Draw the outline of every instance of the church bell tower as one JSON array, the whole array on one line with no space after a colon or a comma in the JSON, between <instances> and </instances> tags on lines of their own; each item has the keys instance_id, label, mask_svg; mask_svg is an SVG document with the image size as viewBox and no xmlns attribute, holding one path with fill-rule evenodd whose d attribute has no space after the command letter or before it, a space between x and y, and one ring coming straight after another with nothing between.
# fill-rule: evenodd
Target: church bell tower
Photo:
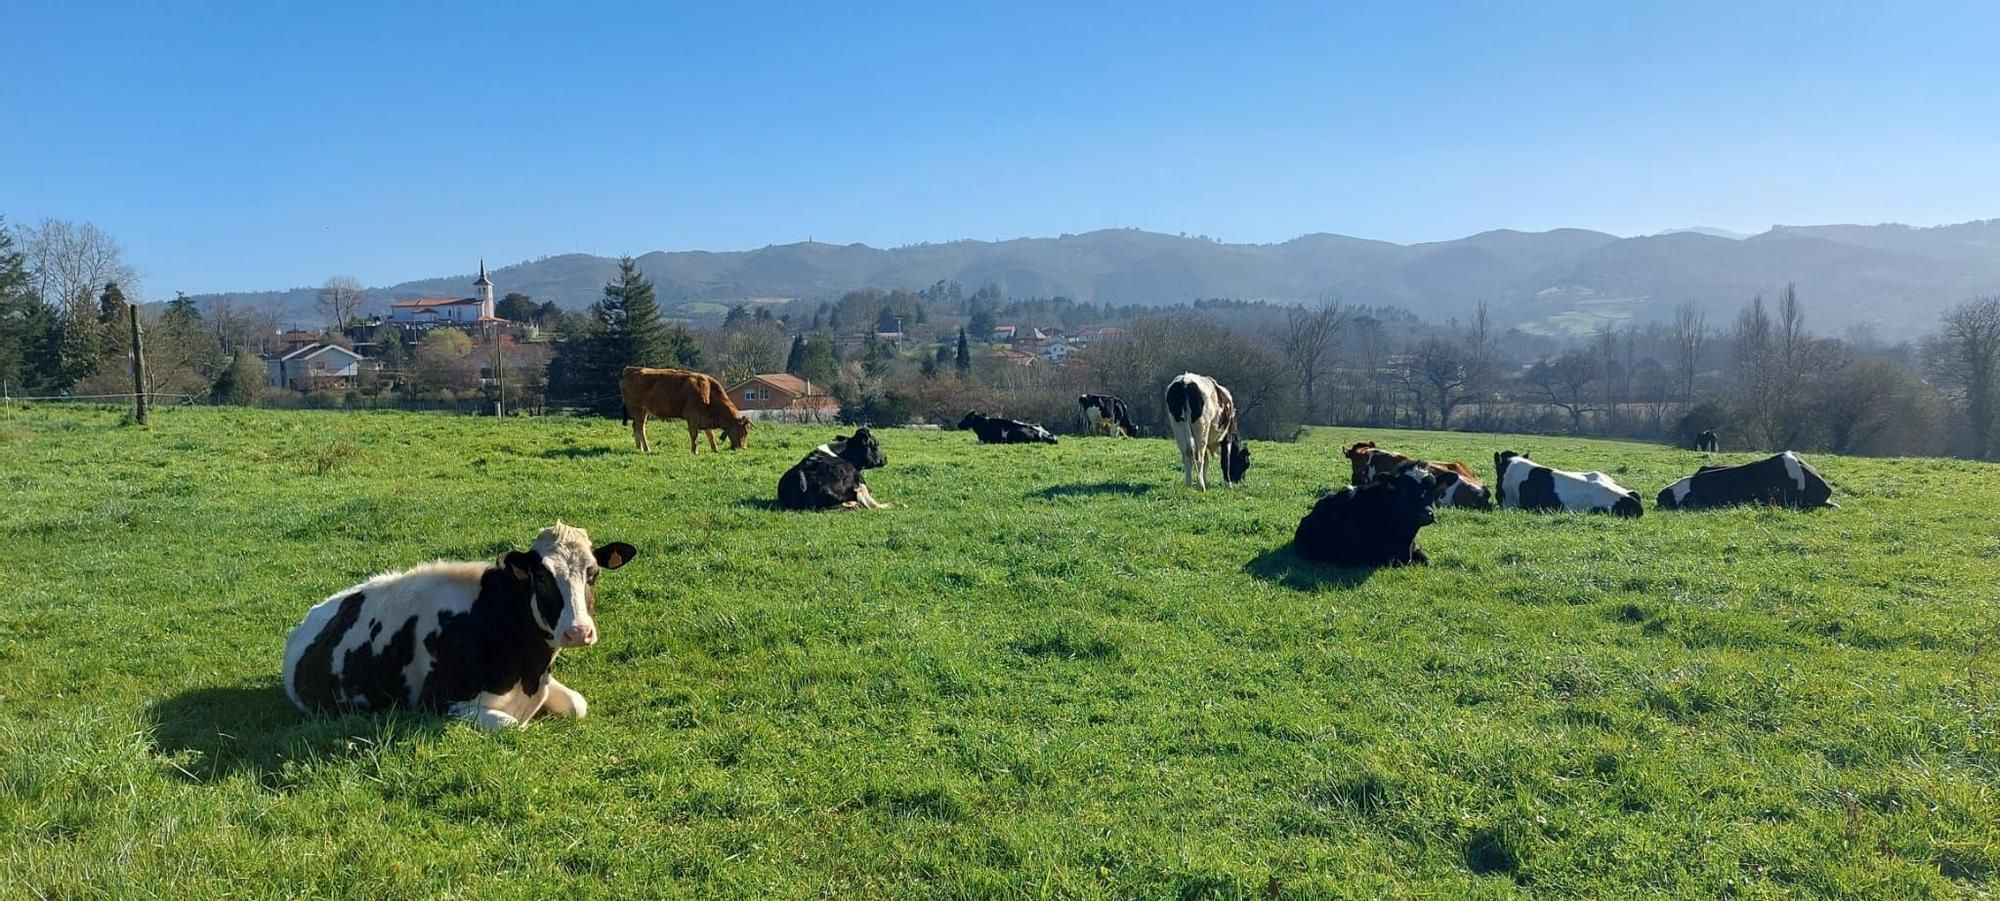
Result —
<instances>
[{"instance_id":1,"label":"church bell tower","mask_svg":"<svg viewBox=\"0 0 2000 901\"><path fill-rule=\"evenodd\" d=\"M479 268L479 274L474 283L477 292L477 296L481 301L481 318L490 319L496 316L493 284L489 279L482 258Z\"/></svg>"}]
</instances>

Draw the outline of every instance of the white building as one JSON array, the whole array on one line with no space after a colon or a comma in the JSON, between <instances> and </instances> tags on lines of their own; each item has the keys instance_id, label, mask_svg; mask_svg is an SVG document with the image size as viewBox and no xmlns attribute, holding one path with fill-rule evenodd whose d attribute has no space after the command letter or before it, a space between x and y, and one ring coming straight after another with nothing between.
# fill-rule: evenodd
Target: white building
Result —
<instances>
[{"instance_id":1,"label":"white building","mask_svg":"<svg viewBox=\"0 0 2000 901\"><path fill-rule=\"evenodd\" d=\"M309 390L351 386L358 375L361 357L352 351L337 345L308 343L280 356L267 358L267 383L272 387L286 387L302 390Z\"/></svg>"},{"instance_id":2,"label":"white building","mask_svg":"<svg viewBox=\"0 0 2000 901\"><path fill-rule=\"evenodd\" d=\"M438 324L473 325L505 322L495 315L494 287L487 275L482 259L479 269L479 274L474 283L476 296L459 298L435 297L393 301L390 305L390 322L421 325Z\"/></svg>"}]
</instances>

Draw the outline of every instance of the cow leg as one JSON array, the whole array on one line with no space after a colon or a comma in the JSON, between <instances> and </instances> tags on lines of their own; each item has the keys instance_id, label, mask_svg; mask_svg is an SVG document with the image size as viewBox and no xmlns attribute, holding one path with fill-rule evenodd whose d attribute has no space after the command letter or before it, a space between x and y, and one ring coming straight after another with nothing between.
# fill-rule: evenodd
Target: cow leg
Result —
<instances>
[{"instance_id":1,"label":"cow leg","mask_svg":"<svg viewBox=\"0 0 2000 901\"><path fill-rule=\"evenodd\" d=\"M632 421L632 427L636 446L640 452L650 452L650 446L648 442L645 428L646 412L642 409L630 414Z\"/></svg>"},{"instance_id":2,"label":"cow leg","mask_svg":"<svg viewBox=\"0 0 2000 901\"><path fill-rule=\"evenodd\" d=\"M1191 440L1182 442L1180 447L1183 465L1184 477L1184 487L1193 487L1194 460L1193 451L1193 444Z\"/></svg>"},{"instance_id":3,"label":"cow leg","mask_svg":"<svg viewBox=\"0 0 2000 901\"><path fill-rule=\"evenodd\" d=\"M688 431L690 443L690 449L691 455L698 455L698 441L699 431L693 423L689 422L688 427Z\"/></svg>"},{"instance_id":4,"label":"cow leg","mask_svg":"<svg viewBox=\"0 0 2000 901\"><path fill-rule=\"evenodd\" d=\"M452 717L464 720L476 729L489 732L520 726L520 720L508 713L481 705L474 701L468 701L453 705L449 712Z\"/></svg>"},{"instance_id":5,"label":"cow leg","mask_svg":"<svg viewBox=\"0 0 2000 901\"><path fill-rule=\"evenodd\" d=\"M863 483L857 486L856 493L856 500L866 509L887 509L890 505L882 503L873 498L867 486Z\"/></svg>"},{"instance_id":6,"label":"cow leg","mask_svg":"<svg viewBox=\"0 0 2000 901\"><path fill-rule=\"evenodd\" d=\"M546 685L546 700L543 709L553 715L580 719L586 716L588 711L588 703L581 694L563 685L551 677Z\"/></svg>"},{"instance_id":7,"label":"cow leg","mask_svg":"<svg viewBox=\"0 0 2000 901\"><path fill-rule=\"evenodd\" d=\"M711 447L711 453L719 453L713 429L706 429L704 432Z\"/></svg>"}]
</instances>

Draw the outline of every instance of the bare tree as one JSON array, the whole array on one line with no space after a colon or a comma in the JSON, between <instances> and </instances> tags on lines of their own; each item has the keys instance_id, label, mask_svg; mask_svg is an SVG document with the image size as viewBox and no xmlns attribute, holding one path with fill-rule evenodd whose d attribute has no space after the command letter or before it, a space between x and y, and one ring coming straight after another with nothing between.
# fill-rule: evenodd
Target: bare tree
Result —
<instances>
[{"instance_id":1,"label":"bare tree","mask_svg":"<svg viewBox=\"0 0 2000 901\"><path fill-rule=\"evenodd\" d=\"M1989 296L1966 301L1947 311L1941 320L1941 329L1931 360L1933 371L1960 391L1966 411L1972 457L1986 460L1993 447L1996 393L2000 391L1995 379L2000 377L2000 297Z\"/></svg>"},{"instance_id":2,"label":"bare tree","mask_svg":"<svg viewBox=\"0 0 2000 901\"><path fill-rule=\"evenodd\" d=\"M342 328L356 316L365 298L365 292L361 283L356 278L346 275L337 275L327 278L319 292L317 301L318 309L327 314L331 328L338 330Z\"/></svg>"},{"instance_id":3,"label":"bare tree","mask_svg":"<svg viewBox=\"0 0 2000 901\"><path fill-rule=\"evenodd\" d=\"M1304 395L1307 417L1319 416L1320 409L1317 402L1317 389L1322 380L1332 371L1337 337L1349 319L1350 311L1336 298L1326 297L1313 307L1294 307L1287 310L1285 327L1280 337L1280 349L1293 368Z\"/></svg>"},{"instance_id":4,"label":"bare tree","mask_svg":"<svg viewBox=\"0 0 2000 901\"><path fill-rule=\"evenodd\" d=\"M1356 321L1354 342L1368 397L1368 409L1367 418L1370 424L1380 425L1384 422L1383 407L1384 368L1389 356L1389 340L1380 320L1365 315Z\"/></svg>"},{"instance_id":5,"label":"bare tree","mask_svg":"<svg viewBox=\"0 0 2000 901\"><path fill-rule=\"evenodd\" d=\"M1773 324L1761 296L1757 295L1738 315L1730 340L1731 387L1732 405L1749 433L1749 445L1768 448L1773 440L1777 387Z\"/></svg>"},{"instance_id":6,"label":"bare tree","mask_svg":"<svg viewBox=\"0 0 2000 901\"><path fill-rule=\"evenodd\" d=\"M1467 368L1458 347L1437 337L1430 337L1419 344L1408 367L1420 398L1437 412L1439 429L1449 429L1453 411L1469 399Z\"/></svg>"},{"instance_id":7,"label":"bare tree","mask_svg":"<svg viewBox=\"0 0 2000 901\"><path fill-rule=\"evenodd\" d=\"M1671 333L1672 371L1680 402L1685 406L1693 406L1695 380L1698 374L1702 356L1712 336L1704 313L1694 303L1683 303L1677 307Z\"/></svg>"},{"instance_id":8,"label":"bare tree","mask_svg":"<svg viewBox=\"0 0 2000 901\"><path fill-rule=\"evenodd\" d=\"M89 222L77 223L64 220L44 219L37 225L18 228L22 251L37 279L37 288L45 303L75 315L82 315L87 310L94 315L92 304L98 290L108 283L116 282L133 295L138 296L137 275L122 259L122 247L107 233Z\"/></svg>"},{"instance_id":9,"label":"bare tree","mask_svg":"<svg viewBox=\"0 0 2000 901\"><path fill-rule=\"evenodd\" d=\"M1581 433L1583 415L1591 410L1589 403L1591 385L1600 377L1600 359L1595 355L1584 351L1572 350L1556 358L1539 361L1527 373L1528 383L1535 388L1549 405L1562 409L1570 415L1572 433Z\"/></svg>"},{"instance_id":10,"label":"bare tree","mask_svg":"<svg viewBox=\"0 0 2000 901\"><path fill-rule=\"evenodd\" d=\"M1478 303L1466 333L1463 360L1465 372L1465 384L1468 402L1482 400L1489 396L1498 377L1498 343L1487 302L1483 300Z\"/></svg>"}]
</instances>

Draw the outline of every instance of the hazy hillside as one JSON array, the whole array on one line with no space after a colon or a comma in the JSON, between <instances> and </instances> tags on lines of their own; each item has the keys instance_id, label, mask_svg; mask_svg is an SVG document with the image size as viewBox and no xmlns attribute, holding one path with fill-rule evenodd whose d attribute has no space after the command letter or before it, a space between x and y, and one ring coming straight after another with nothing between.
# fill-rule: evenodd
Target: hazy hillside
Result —
<instances>
[{"instance_id":1,"label":"hazy hillside","mask_svg":"<svg viewBox=\"0 0 2000 901\"><path fill-rule=\"evenodd\" d=\"M1012 297L1064 295L1104 303L1162 305L1213 297L1299 301L1332 294L1360 303L1398 305L1427 316L1463 316L1477 300L1490 300L1503 323L1546 332L1582 332L1601 322L1664 318L1680 302L1692 301L1725 316L1753 294L1797 281L1817 328L1831 331L1859 321L1873 321L1886 336L1903 336L1928 330L1942 308L1973 295L2000 293L2000 219L1931 228L1885 225L1782 226L1740 240L1713 229L1688 229L1630 239L1576 228L1530 233L1498 229L1450 241L1406 245L1316 233L1276 245L1231 244L1127 229L994 242L964 241L881 249L855 244L802 243L731 252L652 252L639 259L667 304L776 296L831 297L855 288L917 288L945 278L973 287L998 282ZM612 259L567 253L497 269L491 273L500 293L517 291L575 308L590 303L616 268ZM472 274L467 272L371 289L371 307L402 298L468 292ZM313 288L205 296L255 306L275 306L288 318L313 319Z\"/></svg>"}]
</instances>

